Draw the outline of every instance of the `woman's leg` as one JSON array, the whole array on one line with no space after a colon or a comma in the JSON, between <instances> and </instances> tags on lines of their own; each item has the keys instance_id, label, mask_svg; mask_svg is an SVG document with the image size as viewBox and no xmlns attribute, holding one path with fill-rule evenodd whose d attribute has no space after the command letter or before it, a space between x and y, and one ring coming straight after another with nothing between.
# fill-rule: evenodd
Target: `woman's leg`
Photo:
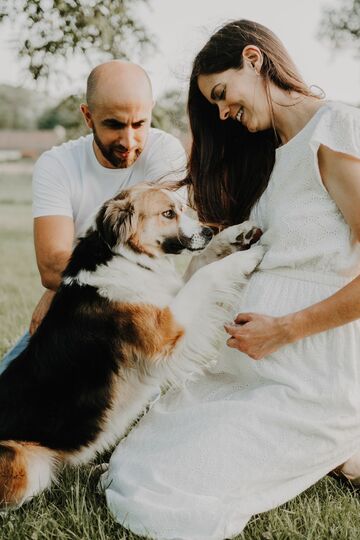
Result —
<instances>
[{"instance_id":1,"label":"woman's leg","mask_svg":"<svg viewBox=\"0 0 360 540\"><path fill-rule=\"evenodd\" d=\"M30 337L29 331L26 331L24 334L6 354L3 358L0 363L0 376L4 372L7 367L26 347L29 341Z\"/></svg>"}]
</instances>

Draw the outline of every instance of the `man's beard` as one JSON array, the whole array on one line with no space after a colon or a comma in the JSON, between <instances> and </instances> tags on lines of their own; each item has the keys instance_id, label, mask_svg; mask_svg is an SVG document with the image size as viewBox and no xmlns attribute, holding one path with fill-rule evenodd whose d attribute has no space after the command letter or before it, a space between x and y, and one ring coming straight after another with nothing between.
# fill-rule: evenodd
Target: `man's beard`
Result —
<instances>
[{"instance_id":1,"label":"man's beard","mask_svg":"<svg viewBox=\"0 0 360 540\"><path fill-rule=\"evenodd\" d=\"M112 144L105 146L101 141L97 134L95 126L93 126L93 134L94 140L104 158L116 168L126 168L131 166L141 154L143 148L136 148L133 152L126 157L122 157L116 153L116 151L125 152L129 150L121 145L116 144Z\"/></svg>"}]
</instances>

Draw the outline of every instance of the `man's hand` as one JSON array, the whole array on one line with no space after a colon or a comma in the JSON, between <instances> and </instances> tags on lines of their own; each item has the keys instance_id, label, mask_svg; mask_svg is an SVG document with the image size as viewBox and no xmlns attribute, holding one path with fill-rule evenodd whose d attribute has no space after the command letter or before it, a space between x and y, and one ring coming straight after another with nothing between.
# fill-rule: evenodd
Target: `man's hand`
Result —
<instances>
[{"instance_id":1,"label":"man's hand","mask_svg":"<svg viewBox=\"0 0 360 540\"><path fill-rule=\"evenodd\" d=\"M240 313L236 318L234 322L236 324L225 325L225 330L231 336L227 341L227 345L232 348L235 348L246 354L255 360L259 360L270 354L285 345L292 342L287 322L285 317L274 317L252 313Z\"/></svg>"},{"instance_id":2,"label":"man's hand","mask_svg":"<svg viewBox=\"0 0 360 540\"><path fill-rule=\"evenodd\" d=\"M51 303L56 292L51 290L47 290L42 296L35 309L33 313L29 329L30 335L33 335L48 311Z\"/></svg>"}]
</instances>

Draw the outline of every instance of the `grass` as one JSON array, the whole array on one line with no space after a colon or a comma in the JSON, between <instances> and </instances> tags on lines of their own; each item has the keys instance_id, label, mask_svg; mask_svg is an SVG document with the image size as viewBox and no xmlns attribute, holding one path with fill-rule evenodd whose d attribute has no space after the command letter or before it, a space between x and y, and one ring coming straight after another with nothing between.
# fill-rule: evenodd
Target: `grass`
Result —
<instances>
[{"instance_id":1,"label":"grass","mask_svg":"<svg viewBox=\"0 0 360 540\"><path fill-rule=\"evenodd\" d=\"M2 173L0 168L0 259L2 263L0 282L0 358L14 341L28 327L32 311L41 294L42 288L39 280L34 253L32 236L31 197L31 178L29 174L18 174Z\"/></svg>"},{"instance_id":2,"label":"grass","mask_svg":"<svg viewBox=\"0 0 360 540\"><path fill-rule=\"evenodd\" d=\"M65 468L58 484L17 511L0 517L0 540L134 540L140 538L126 531L114 521L107 510L104 496L97 488L99 473L94 464L79 468ZM37 272L32 243L31 198L30 175L25 173L2 173L0 168L0 254L2 265L0 280L0 357L28 325L32 311L42 291ZM292 501L272 511L253 518L237 540L360 540L360 499L359 494L327 477ZM98 458L97 464L107 459L109 454Z\"/></svg>"}]
</instances>

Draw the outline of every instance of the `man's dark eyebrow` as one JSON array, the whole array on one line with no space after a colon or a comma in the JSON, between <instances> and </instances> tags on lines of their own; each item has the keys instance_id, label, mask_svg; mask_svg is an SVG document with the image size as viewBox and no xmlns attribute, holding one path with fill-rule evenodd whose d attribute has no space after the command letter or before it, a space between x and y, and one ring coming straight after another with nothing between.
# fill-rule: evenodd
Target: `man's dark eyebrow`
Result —
<instances>
[{"instance_id":1,"label":"man's dark eyebrow","mask_svg":"<svg viewBox=\"0 0 360 540\"><path fill-rule=\"evenodd\" d=\"M107 118L102 121L102 124L115 124L124 126L126 125L125 123L120 121L115 118Z\"/></svg>"},{"instance_id":2,"label":"man's dark eyebrow","mask_svg":"<svg viewBox=\"0 0 360 540\"><path fill-rule=\"evenodd\" d=\"M215 102L217 100L219 96L218 97L215 93L215 89L220 85L222 85L222 83L218 83L212 88L210 96Z\"/></svg>"},{"instance_id":3,"label":"man's dark eyebrow","mask_svg":"<svg viewBox=\"0 0 360 540\"><path fill-rule=\"evenodd\" d=\"M120 121L115 118L107 118L102 121L102 124L107 125L111 124L112 125L116 125L125 126L128 124ZM131 123L133 124L138 124L146 122L146 119L140 119L138 120Z\"/></svg>"}]
</instances>

